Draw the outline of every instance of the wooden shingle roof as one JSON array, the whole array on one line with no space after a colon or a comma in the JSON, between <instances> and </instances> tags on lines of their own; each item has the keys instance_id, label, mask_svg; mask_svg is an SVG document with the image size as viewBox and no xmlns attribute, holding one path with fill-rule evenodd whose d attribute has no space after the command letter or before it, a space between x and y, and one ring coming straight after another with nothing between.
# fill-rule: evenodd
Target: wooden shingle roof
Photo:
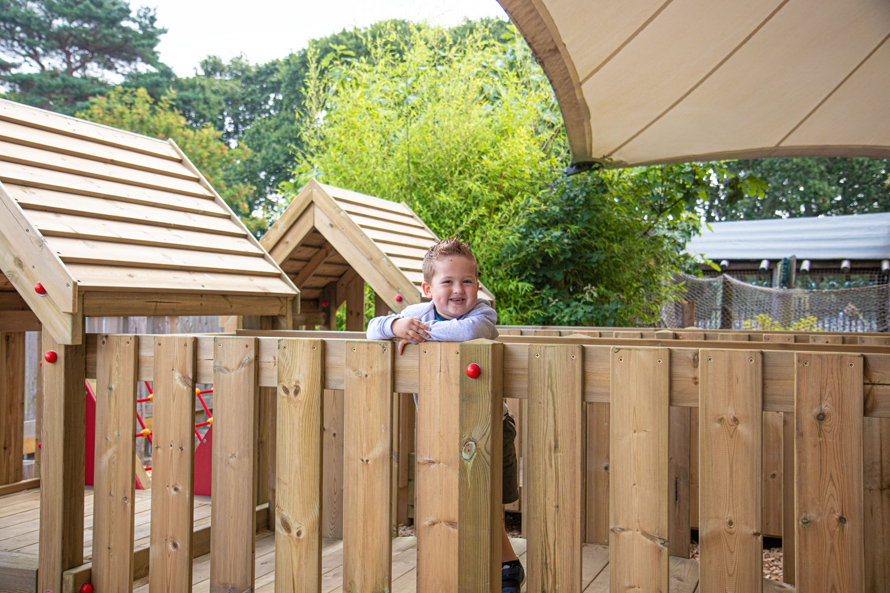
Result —
<instances>
[{"instance_id":1,"label":"wooden shingle roof","mask_svg":"<svg viewBox=\"0 0 890 593\"><path fill-rule=\"evenodd\" d=\"M0 99L0 271L0 294L16 291L43 324L63 343L77 343L81 316L158 315L289 315L300 293L173 141L159 140ZM10 309L21 302L10 293L0 300L0 308ZM34 287L39 282L47 291L46 297L37 296Z\"/></svg>"},{"instance_id":2,"label":"wooden shingle roof","mask_svg":"<svg viewBox=\"0 0 890 593\"><path fill-rule=\"evenodd\" d=\"M394 202L327 185L311 180L297 195L279 219L270 228L260 242L300 289L305 309L308 302L322 297L325 287L354 272L364 279L392 311L400 311L405 307L422 301L421 284L423 280L421 265L426 251L439 239L406 204ZM479 297L494 301L494 296L482 286Z\"/></svg>"}]
</instances>

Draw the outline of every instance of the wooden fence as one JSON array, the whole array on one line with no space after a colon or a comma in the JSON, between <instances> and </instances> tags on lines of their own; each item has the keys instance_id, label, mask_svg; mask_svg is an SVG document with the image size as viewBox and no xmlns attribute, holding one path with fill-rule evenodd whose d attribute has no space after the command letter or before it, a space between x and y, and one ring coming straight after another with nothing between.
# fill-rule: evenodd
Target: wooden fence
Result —
<instances>
[{"instance_id":1,"label":"wooden fence","mask_svg":"<svg viewBox=\"0 0 890 593\"><path fill-rule=\"evenodd\" d=\"M132 432L135 381L152 379L156 383L154 482L166 484L152 489L151 591L190 591L192 546L193 384L212 383L216 389L213 516L229 518L215 523L211 534L211 590L245 590L253 586L256 494L252 487L257 469L255 419L260 387L274 387L277 401L276 590L318 592L320 578L324 389L344 390L344 590L379 591L390 587L393 393L417 393L417 590L496 591L500 585L501 398L506 394L528 402L527 490L528 509L528 590L581 591L581 545L585 541L586 443L590 431L609 441L609 567L613 590L669 590L668 556L675 533L689 531L688 516L672 507L672 421L674 413L698 407L700 516L701 590L761 590L763 411L784 412L796 456L791 472L795 494L786 523L786 574L792 566L798 591L884 591L888 586L888 505L880 500L886 489L867 490L867 480L875 462L887 464L888 452L863 450L863 441L877 418L890 418L890 354L708 348L478 342L421 344L395 356L392 343L281 337L100 336L87 343L87 376L98 377L97 489L111 496L96 496L92 582L97 591L127 591L132 587L133 465L132 440L114 437ZM41 538L41 569L52 566L61 540ZM608 427L590 421L584 405L610 403ZM476 380L463 371L472 362L483 370Z\"/></svg>"}]
</instances>

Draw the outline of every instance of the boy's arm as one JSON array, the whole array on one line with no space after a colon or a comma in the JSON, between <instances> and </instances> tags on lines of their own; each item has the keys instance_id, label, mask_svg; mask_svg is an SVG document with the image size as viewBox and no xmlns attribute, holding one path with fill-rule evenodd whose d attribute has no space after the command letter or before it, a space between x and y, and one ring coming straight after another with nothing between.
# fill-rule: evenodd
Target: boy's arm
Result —
<instances>
[{"instance_id":1,"label":"boy's arm","mask_svg":"<svg viewBox=\"0 0 890 593\"><path fill-rule=\"evenodd\" d=\"M400 314L395 314L377 317L373 318L369 323L366 333L367 339L374 340L386 340L393 339L397 337L393 330L393 323L400 319L420 317L427 307L422 303L408 307Z\"/></svg>"},{"instance_id":2,"label":"boy's arm","mask_svg":"<svg viewBox=\"0 0 890 593\"><path fill-rule=\"evenodd\" d=\"M429 329L429 340L434 341L450 341L459 342L477 339L494 339L498 337L498 332L496 328L497 316L495 310L486 303L480 303L468 314L460 318L442 321L429 321L425 322Z\"/></svg>"}]
</instances>

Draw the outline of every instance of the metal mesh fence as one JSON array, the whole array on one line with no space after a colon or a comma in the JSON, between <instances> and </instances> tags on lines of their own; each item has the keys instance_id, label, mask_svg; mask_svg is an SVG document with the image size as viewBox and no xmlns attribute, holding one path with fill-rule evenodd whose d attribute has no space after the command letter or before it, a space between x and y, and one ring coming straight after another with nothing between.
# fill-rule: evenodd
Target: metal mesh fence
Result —
<instances>
[{"instance_id":1,"label":"metal mesh fence","mask_svg":"<svg viewBox=\"0 0 890 593\"><path fill-rule=\"evenodd\" d=\"M683 301L694 304L695 327L706 329L729 329L858 332L877 332L890 330L890 286L885 283L868 286L818 290L768 288L749 284L725 274L718 277L702 278L686 275L676 275L674 282L680 285L680 301L668 305L663 309L661 325L665 327L683 327Z\"/></svg>"}]
</instances>

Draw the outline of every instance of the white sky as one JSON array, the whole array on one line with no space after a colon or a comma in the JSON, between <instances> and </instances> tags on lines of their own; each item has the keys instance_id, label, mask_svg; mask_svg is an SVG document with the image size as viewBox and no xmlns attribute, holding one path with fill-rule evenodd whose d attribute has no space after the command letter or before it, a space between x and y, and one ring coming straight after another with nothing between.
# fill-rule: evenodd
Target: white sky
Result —
<instances>
[{"instance_id":1,"label":"white sky","mask_svg":"<svg viewBox=\"0 0 890 593\"><path fill-rule=\"evenodd\" d=\"M445 26L457 25L466 18L473 20L483 17L508 18L496 0L328 0L324 1L246 0L130 0L131 7L149 6L157 9L158 25L168 29L158 47L162 61L172 67L178 76L192 76L201 60L208 55L218 55L226 61L242 53L253 63L263 63L304 48L310 39L323 37L346 28L363 27L381 20L400 18L416 22L424 21Z\"/></svg>"}]
</instances>

